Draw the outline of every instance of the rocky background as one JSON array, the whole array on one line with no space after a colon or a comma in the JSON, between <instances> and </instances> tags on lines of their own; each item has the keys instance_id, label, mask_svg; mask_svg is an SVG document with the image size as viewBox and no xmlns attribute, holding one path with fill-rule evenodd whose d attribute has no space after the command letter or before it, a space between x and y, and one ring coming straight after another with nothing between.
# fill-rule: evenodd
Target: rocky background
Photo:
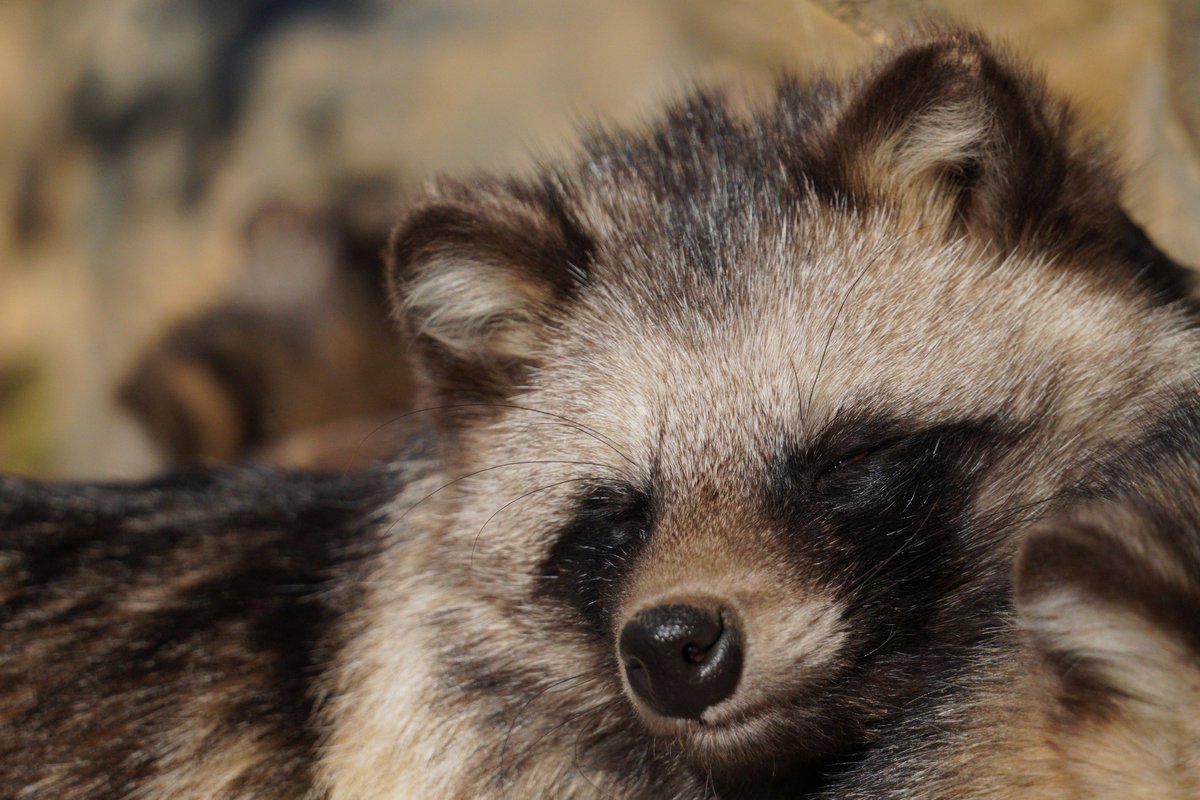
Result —
<instances>
[{"instance_id":1,"label":"rocky background","mask_svg":"<svg viewBox=\"0 0 1200 800\"><path fill-rule=\"evenodd\" d=\"M781 70L844 72L912 19L934 13L971 23L1043 65L1051 85L1072 95L1091 124L1109 131L1125 153L1131 212L1172 256L1200 265L1200 0L4 0L0 2L0 469L44 476L135 477L161 467L170 456L116 402L118 388L169 328L230 296L254 296L268 260L272 294L324 340L343 323L329 309L341 283L330 264L350 259L328 209L353 186L384 186L366 216L402 202L402 195L435 171L524 170L571 147L575 126L596 119L633 124L694 82L733 83L751 93ZM402 405L403 363L390 375L387 349L343 337L347 349L289 373L291 384L275 388L302 407L288 411L300 426L329 422L353 377L323 363L379 377L379 396L351 410L378 415L392 396ZM291 258L321 262L286 279Z\"/></svg>"}]
</instances>

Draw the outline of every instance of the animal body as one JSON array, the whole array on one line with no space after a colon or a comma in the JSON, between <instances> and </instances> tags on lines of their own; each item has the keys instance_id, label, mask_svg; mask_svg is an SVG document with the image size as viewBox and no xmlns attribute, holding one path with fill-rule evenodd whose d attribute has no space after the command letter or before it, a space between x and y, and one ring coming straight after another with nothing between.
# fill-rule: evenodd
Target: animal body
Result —
<instances>
[{"instance_id":1,"label":"animal body","mask_svg":"<svg viewBox=\"0 0 1200 800\"><path fill-rule=\"evenodd\" d=\"M1123 212L1107 152L1076 127L1068 107L976 35L944 31L909 43L846 83L782 84L772 103L748 112L703 93L673 107L647 131L593 134L577 159L528 180L440 181L403 216L389 246L389 291L417 355L429 430L393 469L340 479L256 470L178 478L127 489L6 484L1 492L5 612L0 663L0 784L31 795L165 797L787 797L887 791L869 768L912 769L895 745L943 705L946 686L1024 651L1011 626L1011 562L1028 528L1043 516L1125 480L1106 458L1153 448L1173 397L1194 390L1200 345L1184 271L1157 250Z\"/></svg>"},{"instance_id":2,"label":"animal body","mask_svg":"<svg viewBox=\"0 0 1200 800\"><path fill-rule=\"evenodd\" d=\"M389 319L379 262L399 205L399 191L389 182L364 180L329 190L323 205L310 207L275 203L259 211L247 227L245 261L234 289L211 309L173 325L141 355L118 389L119 400L158 447L166 463L174 465L251 458L282 466L337 468L368 464L390 454L391 441L399 426L381 424L411 409L407 354Z\"/></svg>"}]
</instances>

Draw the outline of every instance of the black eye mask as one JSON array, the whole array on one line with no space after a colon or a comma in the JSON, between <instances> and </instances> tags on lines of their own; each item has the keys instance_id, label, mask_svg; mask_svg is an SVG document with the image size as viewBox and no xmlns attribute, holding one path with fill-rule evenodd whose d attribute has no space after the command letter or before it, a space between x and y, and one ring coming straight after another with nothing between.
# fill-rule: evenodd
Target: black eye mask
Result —
<instances>
[{"instance_id":1,"label":"black eye mask","mask_svg":"<svg viewBox=\"0 0 1200 800\"><path fill-rule=\"evenodd\" d=\"M610 483L593 486L580 498L572 521L559 532L548 556L542 564L539 592L564 602L578 613L587 627L602 636L607 636L615 595L622 578L647 542L654 520L654 505L651 493L630 486Z\"/></svg>"},{"instance_id":2,"label":"black eye mask","mask_svg":"<svg viewBox=\"0 0 1200 800\"><path fill-rule=\"evenodd\" d=\"M1008 440L993 422L968 420L916 428L892 422L857 421L840 425L810 446L781 456L768 492L768 506L783 529L791 531L789 545L803 561L827 564L846 577L869 575L886 563L897 571L890 579L903 576L905 566L924 556L931 562L950 561L948 552L935 556L929 549L956 548L962 514L968 509L979 478L996 451Z\"/></svg>"}]
</instances>

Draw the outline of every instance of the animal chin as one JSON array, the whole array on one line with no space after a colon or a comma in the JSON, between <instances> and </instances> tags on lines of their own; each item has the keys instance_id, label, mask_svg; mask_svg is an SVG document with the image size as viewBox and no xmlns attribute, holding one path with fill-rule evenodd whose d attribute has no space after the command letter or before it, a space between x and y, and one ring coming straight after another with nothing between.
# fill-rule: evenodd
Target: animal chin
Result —
<instances>
[{"instance_id":1,"label":"animal chin","mask_svg":"<svg viewBox=\"0 0 1200 800\"><path fill-rule=\"evenodd\" d=\"M650 734L672 743L686 759L703 768L730 768L759 763L770 759L779 752L779 735L787 726L778 709L766 706L749 710L737 709L736 697L707 710L697 718L665 717L649 708L631 694L631 700L642 723Z\"/></svg>"},{"instance_id":2,"label":"animal chin","mask_svg":"<svg viewBox=\"0 0 1200 800\"><path fill-rule=\"evenodd\" d=\"M685 739L687 749L693 761L707 765L730 767L756 763L771 757L776 749L775 734L778 724L772 711L765 710L760 712L711 722L703 721L695 727Z\"/></svg>"},{"instance_id":3,"label":"animal chin","mask_svg":"<svg viewBox=\"0 0 1200 800\"><path fill-rule=\"evenodd\" d=\"M699 771L725 775L729 780L738 780L741 776L784 770L804 776L804 780L815 780L828 771L829 765L850 757L859 744L848 731L830 729L828 711L815 697L823 690L816 688L792 696L748 697L737 694L707 710L697 718L673 718L658 714L644 704L626 687L629 699L646 730Z\"/></svg>"}]
</instances>

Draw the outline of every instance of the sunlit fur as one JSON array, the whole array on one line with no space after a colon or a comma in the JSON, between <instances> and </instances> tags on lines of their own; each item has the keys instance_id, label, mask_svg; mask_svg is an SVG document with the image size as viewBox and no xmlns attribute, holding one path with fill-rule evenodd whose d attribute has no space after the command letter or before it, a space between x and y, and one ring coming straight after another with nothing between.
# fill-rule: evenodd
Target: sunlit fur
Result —
<instances>
[{"instance_id":1,"label":"sunlit fur","mask_svg":"<svg viewBox=\"0 0 1200 800\"><path fill-rule=\"evenodd\" d=\"M6 604L0 707L5 781L47 797L81 798L109 786L143 798L194 796L383 798L624 797L888 796L881 777L894 776L909 796L922 769L921 730L957 773L936 715L975 722L979 707L954 691L968 676L1022 674L1010 605L1012 559L1029 525L1089 492L1102 496L1123 479L1105 466L1112 454L1151 451L1174 397L1193 388L1200 347L1184 274L1125 216L1105 150L1076 128L1068 107L976 35L941 31L910 41L845 83L781 84L775 99L747 116L710 93L679 102L643 131L592 134L575 160L526 180L438 181L401 220L390 245L389 287L396 315L415 345L433 437L421 457L352 491L325 495L295 475L237 473L214 491L203 481L73 492L19 484L0 511ZM717 601L741 626L745 666L735 691L692 721L658 717L629 694L614 643L626 618L647 606L696 598ZM181 564L168 613L145 592ZM62 597L107 597L91 610L58 615ZM69 656L80 641L98 648L92 661ZM31 735L50 757L21 756ZM40 552L58 539L92 545Z\"/></svg>"},{"instance_id":2,"label":"sunlit fur","mask_svg":"<svg viewBox=\"0 0 1200 800\"><path fill-rule=\"evenodd\" d=\"M821 790L870 762L932 689L1004 650L1010 560L1022 530L1077 489L1105 453L1139 445L1166 394L1191 380L1200 355L1177 269L1145 242L1121 211L1102 150L1075 130L1069 111L975 37L952 34L912 44L844 87L782 88L775 103L745 121L708 95L678 106L651 132L593 137L580 160L533 183L440 184L402 223L394 239L392 289L430 376L428 398L445 436L446 472L397 503L395 525L418 540L381 558L355 635L330 686L329 735L321 772L336 797L596 795L664 797ZM694 721L658 717L627 692L614 644L622 622L642 607L694 597L715 597L736 613L748 642L745 671L736 692ZM811 498L825 459L866 435L865 448L939 428L915 452L932 477L848 539L839 516ZM638 545L595 561L604 579L571 593L572 573L550 569L589 491L598 485L644 489L654 510ZM903 522L906 504L917 503L926 519ZM567 559L582 565L603 536Z\"/></svg>"},{"instance_id":3,"label":"sunlit fur","mask_svg":"<svg viewBox=\"0 0 1200 800\"><path fill-rule=\"evenodd\" d=\"M872 798L1082 800L1182 800L1200 795L1200 543L1200 410L1193 386L1165 419L1146 447L1108 459L1104 470L1114 479L1109 490L1041 523L1024 541L1015 571L1016 617L1005 644L986 653L947 690L940 692L893 732L893 741L830 791L831 795L853 800Z\"/></svg>"}]
</instances>

